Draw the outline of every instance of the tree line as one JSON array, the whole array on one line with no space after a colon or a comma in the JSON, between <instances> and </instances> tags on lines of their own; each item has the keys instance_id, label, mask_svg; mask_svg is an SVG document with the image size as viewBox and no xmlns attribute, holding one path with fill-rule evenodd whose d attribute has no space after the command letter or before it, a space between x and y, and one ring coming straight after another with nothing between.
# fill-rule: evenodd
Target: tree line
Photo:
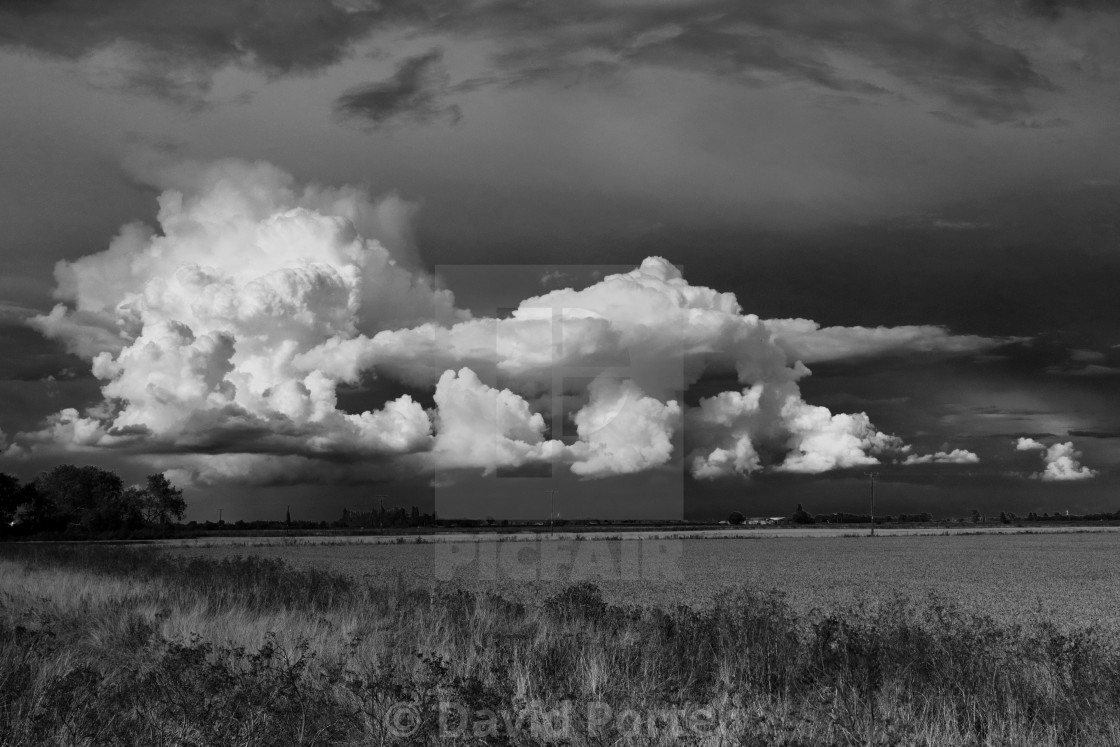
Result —
<instances>
[{"instance_id":1,"label":"tree line","mask_svg":"<svg viewBox=\"0 0 1120 747\"><path fill-rule=\"evenodd\" d=\"M401 528L435 526L438 522L438 516L434 511L430 514L420 512L418 506L412 506L410 510L398 506L387 508L382 506L367 512L343 509L342 518L332 525L338 527L384 527Z\"/></svg>"},{"instance_id":2,"label":"tree line","mask_svg":"<svg viewBox=\"0 0 1120 747\"><path fill-rule=\"evenodd\" d=\"M160 526L182 519L187 507L181 489L176 487L162 474L148 475L144 485L125 486L121 478L113 472L93 466L60 465L40 474L32 481L24 483L14 476L0 472L0 529L9 534L24 535L40 533L73 532L99 532L140 529L146 527Z\"/></svg>"}]
</instances>

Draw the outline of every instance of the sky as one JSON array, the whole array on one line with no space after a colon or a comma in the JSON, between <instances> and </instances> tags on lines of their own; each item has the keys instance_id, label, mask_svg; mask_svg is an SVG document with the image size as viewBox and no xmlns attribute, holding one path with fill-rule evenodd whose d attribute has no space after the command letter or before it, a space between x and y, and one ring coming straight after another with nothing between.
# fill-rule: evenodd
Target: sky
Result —
<instances>
[{"instance_id":1,"label":"sky","mask_svg":"<svg viewBox=\"0 0 1120 747\"><path fill-rule=\"evenodd\" d=\"M217 519L338 518L343 508L409 504L447 516L723 519L732 509L754 515L867 510L871 472L880 513L1115 512L1120 471L1120 12L1103 0L886 1L577 0L569 3L325 0L258 3L52 0L0 3L0 345L0 470L28 480L57 463L98 464L133 482L160 471L186 490L189 520Z\"/></svg>"}]
</instances>

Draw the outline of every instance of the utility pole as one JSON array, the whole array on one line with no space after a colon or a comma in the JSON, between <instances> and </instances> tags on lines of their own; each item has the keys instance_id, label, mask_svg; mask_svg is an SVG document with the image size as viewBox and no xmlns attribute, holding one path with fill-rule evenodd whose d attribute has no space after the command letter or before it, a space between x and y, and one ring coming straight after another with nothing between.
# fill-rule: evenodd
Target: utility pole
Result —
<instances>
[{"instance_id":1,"label":"utility pole","mask_svg":"<svg viewBox=\"0 0 1120 747\"><path fill-rule=\"evenodd\" d=\"M549 521L550 533L553 533L553 518L555 514L555 497L557 492L556 488L555 489L545 491L550 494L551 501L550 502L550 508Z\"/></svg>"},{"instance_id":2,"label":"utility pole","mask_svg":"<svg viewBox=\"0 0 1120 747\"><path fill-rule=\"evenodd\" d=\"M222 522L222 514L223 510L224 509L220 508L218 509L219 513L219 519L218 523L221 524Z\"/></svg>"},{"instance_id":3,"label":"utility pole","mask_svg":"<svg viewBox=\"0 0 1120 747\"><path fill-rule=\"evenodd\" d=\"M377 526L383 527L385 522L384 501L387 496L384 494L379 494L374 496L379 502L379 508L376 514Z\"/></svg>"},{"instance_id":4,"label":"utility pole","mask_svg":"<svg viewBox=\"0 0 1120 747\"><path fill-rule=\"evenodd\" d=\"M875 472L870 472L870 507L871 523L870 536L875 536L875 476Z\"/></svg>"}]
</instances>

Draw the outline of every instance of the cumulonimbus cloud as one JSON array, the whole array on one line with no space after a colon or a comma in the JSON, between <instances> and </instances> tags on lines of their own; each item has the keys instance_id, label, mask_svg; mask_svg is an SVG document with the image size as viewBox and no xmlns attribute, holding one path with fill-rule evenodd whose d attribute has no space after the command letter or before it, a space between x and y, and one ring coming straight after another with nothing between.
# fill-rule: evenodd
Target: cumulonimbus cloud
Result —
<instances>
[{"instance_id":1,"label":"cumulonimbus cloud","mask_svg":"<svg viewBox=\"0 0 1120 747\"><path fill-rule=\"evenodd\" d=\"M987 338L955 336L938 327L824 328L808 320L765 321L743 311L734 294L690 284L668 260L653 256L631 271L609 275L584 288L563 288L525 299L505 317L475 317L455 305L454 297L423 269L408 238L414 208L393 195L375 200L360 188L302 185L273 165L230 160L208 163L157 164L146 168L147 177L161 187L157 228L130 223L101 251L56 268L58 306L28 323L87 359L102 388L103 401L85 412L63 408L35 430L14 435L9 456L36 451L116 449L204 480L276 480L288 465L293 479L329 479L316 463L365 460L381 469L486 471L543 462L563 463L583 479L667 468L679 457L697 479L750 474L763 470L808 473L876 464L882 454L904 453L902 439L880 432L864 413L836 413L803 400L798 381L810 373L804 363L898 352L963 352L999 344ZM432 392L433 409L404 393L362 413L339 407L338 388L371 377ZM734 375L740 386L684 407L682 393L703 377Z\"/></svg>"}]
</instances>

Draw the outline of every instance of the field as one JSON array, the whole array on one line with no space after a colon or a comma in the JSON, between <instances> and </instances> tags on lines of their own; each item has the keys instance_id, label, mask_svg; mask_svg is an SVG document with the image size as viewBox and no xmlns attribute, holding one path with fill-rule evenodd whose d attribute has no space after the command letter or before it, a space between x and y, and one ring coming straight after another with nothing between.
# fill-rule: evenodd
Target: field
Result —
<instances>
[{"instance_id":1,"label":"field","mask_svg":"<svg viewBox=\"0 0 1120 747\"><path fill-rule=\"evenodd\" d=\"M273 745L744 745L748 747L952 747L1120 744L1120 639L1110 607L1115 602L1112 535L776 538L684 541L651 558L633 554L645 541L553 543L385 544L173 548L0 544L0 745L258 746ZM609 577L599 581L485 579L490 572L552 574L544 560L566 549L577 578L594 569ZM520 564L487 553L516 547Z\"/></svg>"},{"instance_id":2,"label":"field","mask_svg":"<svg viewBox=\"0 0 1120 747\"><path fill-rule=\"evenodd\" d=\"M568 540L529 542L521 555L530 568L540 553L567 554L573 562L556 566L559 572L551 575L538 566L535 580L513 579L499 567L494 579L481 578L476 550L474 565L455 566L453 582L474 590L499 593L523 601L539 601L573 581L594 580L614 604L650 604L669 609L679 604L707 607L736 587L780 591L798 614L889 601L898 594L920 600L933 596L958 605L963 610L1007 622L1038 618L1069 629L1090 625L1120 633L1120 532L1069 532L887 536L807 536L787 533L777 536L756 533L733 539L682 539L677 547L679 574L638 574L638 578L619 578L623 542L641 544L641 540ZM352 544L237 544L174 548L188 557L224 558L237 555L281 559L296 566L339 573L378 584L432 585L449 583L436 573L441 549L431 544L356 543ZM612 564L582 564L575 561L594 547L609 551ZM469 556L471 544L490 540L462 537ZM500 544L501 549L523 546Z\"/></svg>"}]
</instances>

